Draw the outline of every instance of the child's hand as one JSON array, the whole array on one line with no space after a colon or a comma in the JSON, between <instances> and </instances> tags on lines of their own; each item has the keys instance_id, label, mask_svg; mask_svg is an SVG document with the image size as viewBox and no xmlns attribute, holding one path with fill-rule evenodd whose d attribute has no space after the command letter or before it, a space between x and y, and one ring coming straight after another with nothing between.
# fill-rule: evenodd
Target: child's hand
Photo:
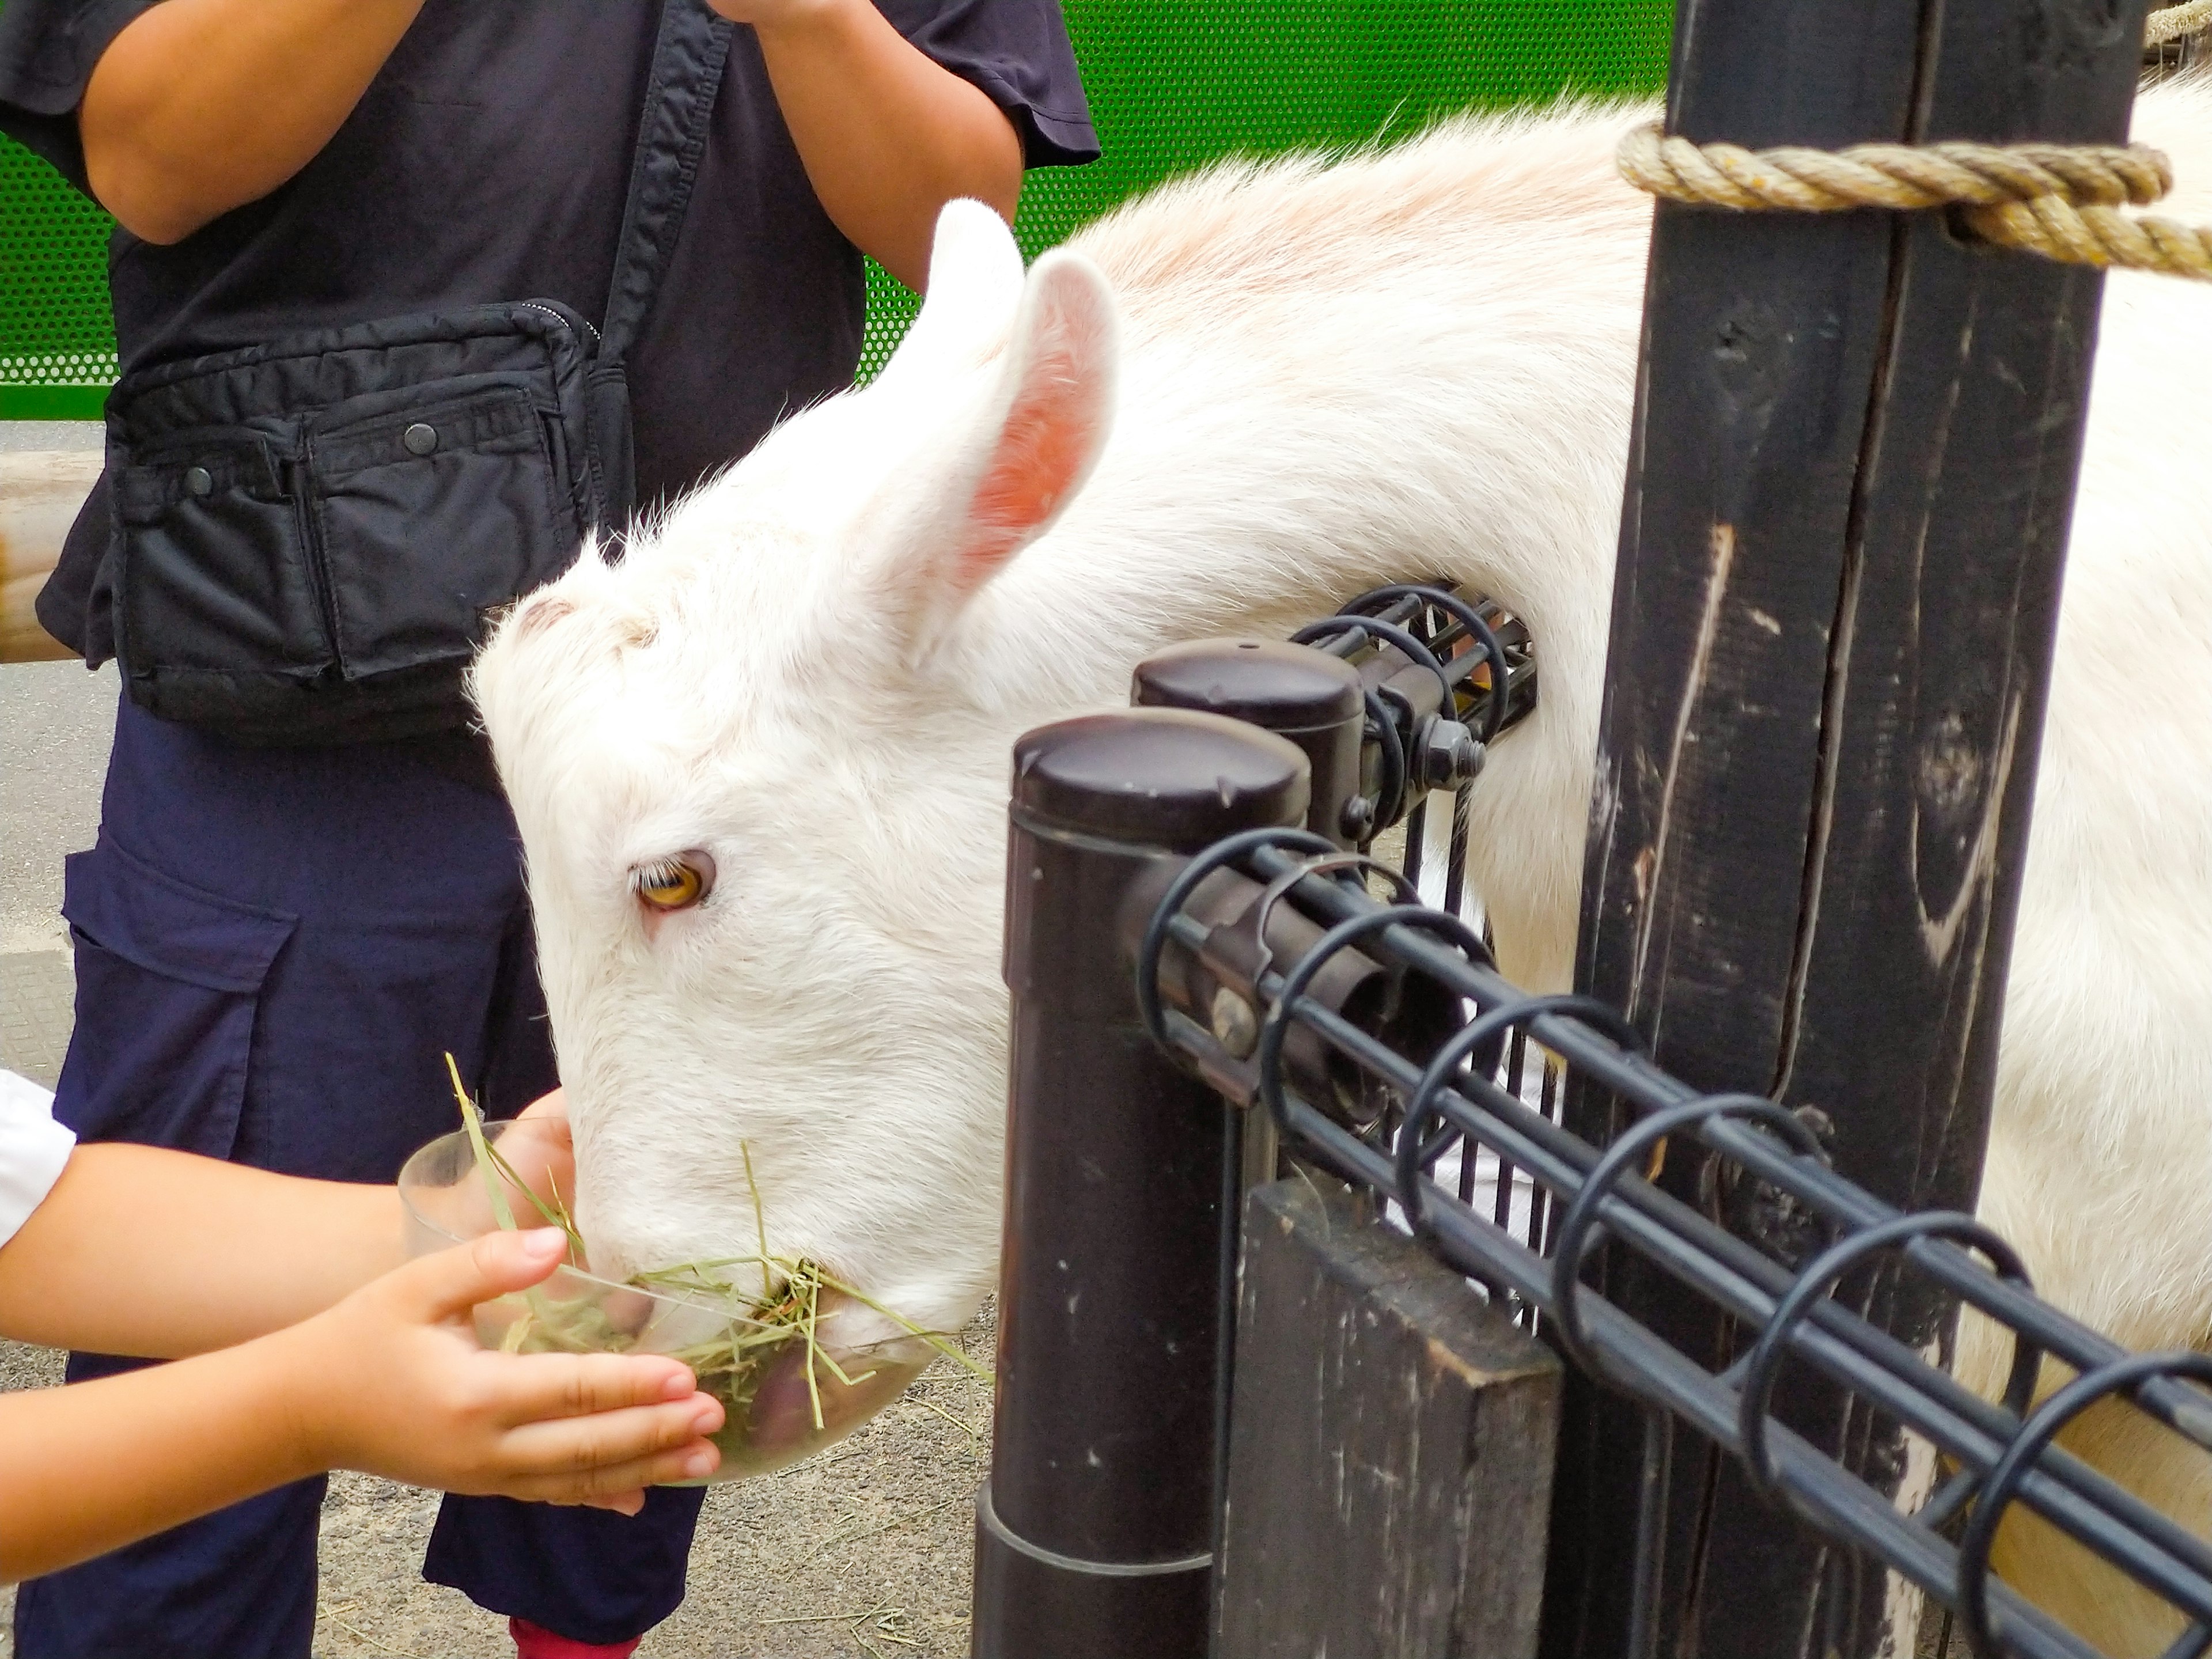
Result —
<instances>
[{"instance_id":1,"label":"child's hand","mask_svg":"<svg viewBox=\"0 0 2212 1659\"><path fill-rule=\"evenodd\" d=\"M672 1358L642 1356L510 1355L481 1350L465 1322L472 1305L543 1280L556 1264L567 1241L556 1228L492 1233L386 1274L327 1311L265 1340L283 1349L291 1375L294 1429L315 1468L350 1468L435 1489L638 1511L645 1486L709 1474L720 1462L717 1450L702 1437L722 1426L721 1405L696 1390L692 1372Z\"/></svg>"}]
</instances>

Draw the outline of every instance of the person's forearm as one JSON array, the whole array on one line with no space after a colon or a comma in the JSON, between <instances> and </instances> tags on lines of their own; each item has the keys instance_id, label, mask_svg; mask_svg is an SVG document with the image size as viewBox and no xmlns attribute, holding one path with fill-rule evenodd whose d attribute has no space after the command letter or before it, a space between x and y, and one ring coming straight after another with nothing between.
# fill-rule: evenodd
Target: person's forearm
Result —
<instances>
[{"instance_id":1,"label":"person's forearm","mask_svg":"<svg viewBox=\"0 0 2212 1659\"><path fill-rule=\"evenodd\" d=\"M77 113L92 193L127 229L149 242L176 242L223 213L265 195L296 174L336 133L416 16L423 0L163 0L123 29L97 64Z\"/></svg>"},{"instance_id":2,"label":"person's forearm","mask_svg":"<svg viewBox=\"0 0 2212 1659\"><path fill-rule=\"evenodd\" d=\"M0 1331L17 1340L94 1351L163 1357L200 1352L272 1331L318 1312L404 1260L403 1214L394 1188L295 1179L161 1149L125 1145L78 1146L55 1188L0 1252Z\"/></svg>"},{"instance_id":3,"label":"person's forearm","mask_svg":"<svg viewBox=\"0 0 2212 1659\"><path fill-rule=\"evenodd\" d=\"M925 280L937 213L946 201L963 196L981 199L1011 221L1020 192L1023 162L1020 142L1009 119L983 92L934 63L907 41L868 0L820 0L757 28L775 93L817 195L840 230L901 281L919 289Z\"/></svg>"},{"instance_id":4,"label":"person's forearm","mask_svg":"<svg viewBox=\"0 0 2212 1659\"><path fill-rule=\"evenodd\" d=\"M317 1471L320 1461L297 1423L301 1391L318 1383L301 1372L309 1350L284 1335L172 1365L63 1388L0 1395L0 1581L22 1580L80 1561ZM345 1382L334 1376L321 1381L334 1389Z\"/></svg>"}]
</instances>

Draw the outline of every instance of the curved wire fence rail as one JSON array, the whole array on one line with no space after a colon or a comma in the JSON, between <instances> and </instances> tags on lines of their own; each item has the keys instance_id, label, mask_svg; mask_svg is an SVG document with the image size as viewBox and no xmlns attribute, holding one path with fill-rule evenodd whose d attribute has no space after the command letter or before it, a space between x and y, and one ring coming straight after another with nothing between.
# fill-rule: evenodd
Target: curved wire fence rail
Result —
<instances>
[{"instance_id":1,"label":"curved wire fence rail","mask_svg":"<svg viewBox=\"0 0 2212 1659\"><path fill-rule=\"evenodd\" d=\"M2014 1251L1968 1214L1900 1212L1836 1175L1802 1118L1758 1096L1701 1094L1654 1066L1620 1015L1585 998L1529 995L1498 975L1482 937L1463 919L1415 902L1377 901L1367 889L1379 866L1307 831L1279 829L1233 836L1192 860L1161 901L1139 957L1139 1000L1152 1034L1237 1106L1267 1114L1296 1157L1395 1203L1429 1253L1504 1300L1594 1378L1688 1425L1736 1460L1761 1495L1929 1592L1951 1609L1977 1653L2087 1659L2100 1652L1996 1578L1989 1562L1999 1522L2014 1504L2035 1512L2166 1602L2183 1627L2168 1659L2212 1650L2212 1547L2054 1443L2058 1432L2094 1403L2119 1397L2197 1446L2212 1447L2211 1355L2130 1353L2036 1297ZM1931 1444L1953 1473L1910 1515L1768 1413L1777 1378L1787 1365L1807 1365ZM1854 1271L1881 1259L1901 1262L2011 1333L2014 1352L2004 1401L1989 1402L1858 1314L1834 1293ZM1719 1370L1680 1351L1607 1301L1585 1275L1606 1251L1628 1251L1739 1322L1738 1358ZM1432 988L1463 1011L1458 1028L1427 1054L1382 1041L1312 994L1317 975L1347 951ZM1321 932L1309 948L1244 980L1191 901L1222 872L1258 884ZM1799 1219L1795 1248L1760 1249L1656 1185L1655 1161L1692 1142ZM1317 1105L1286 1054L1298 1041L1316 1042L1398 1104L1364 1129ZM1231 1045L1161 994L1176 956L1220 984L1249 983L1256 1039ZM1607 1146L1592 1146L1553 1121L1556 1078L1610 1095L1627 1123ZM2038 1406L2033 1395L2045 1357L2079 1373ZM1534 1103L1519 1080L1530 1044L1553 1058ZM1477 1166L1490 1171L1492 1202L1477 1206Z\"/></svg>"}]
</instances>

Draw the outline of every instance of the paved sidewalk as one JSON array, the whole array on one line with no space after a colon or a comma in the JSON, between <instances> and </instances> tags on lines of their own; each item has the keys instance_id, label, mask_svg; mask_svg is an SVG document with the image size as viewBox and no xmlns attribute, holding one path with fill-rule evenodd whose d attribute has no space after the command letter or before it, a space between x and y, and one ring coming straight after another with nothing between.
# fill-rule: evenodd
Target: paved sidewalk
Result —
<instances>
[{"instance_id":1,"label":"paved sidewalk","mask_svg":"<svg viewBox=\"0 0 2212 1659\"><path fill-rule=\"evenodd\" d=\"M987 1470L990 1389L941 1362L905 1398L842 1444L781 1475L717 1488L710 1496L691 1561L690 1601L647 1640L640 1659L952 1659L965 1653L973 1494ZM0 666L0 1063L51 1085L66 1045L70 1011L66 933L58 917L62 857L93 840L115 690L112 670L92 676L73 664ZM323 1577L314 1658L506 1659L504 1622L481 1613L457 1593L422 1583L417 1570L437 1501L433 1494L350 1474L336 1478L323 1514ZM58 1354L0 1342L0 1391L58 1382ZM993 1333L988 1317L963 1335L963 1345L988 1368ZM14 1659L7 1629L14 1592L0 1588L0 1659Z\"/></svg>"}]
</instances>

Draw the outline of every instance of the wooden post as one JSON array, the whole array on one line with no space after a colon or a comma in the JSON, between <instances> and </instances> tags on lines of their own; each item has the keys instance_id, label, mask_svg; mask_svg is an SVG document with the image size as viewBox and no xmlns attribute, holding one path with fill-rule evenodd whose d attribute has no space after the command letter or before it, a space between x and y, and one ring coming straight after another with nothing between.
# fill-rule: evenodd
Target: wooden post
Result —
<instances>
[{"instance_id":1,"label":"wooden post","mask_svg":"<svg viewBox=\"0 0 2212 1659\"><path fill-rule=\"evenodd\" d=\"M33 607L37 594L58 557L65 536L99 475L103 458L99 449L0 452L0 664L59 659L74 655L39 626Z\"/></svg>"},{"instance_id":2,"label":"wooden post","mask_svg":"<svg viewBox=\"0 0 2212 1659\"><path fill-rule=\"evenodd\" d=\"M1628 1010L1668 1068L1700 1086L1759 1091L1826 1115L1841 1171L1901 1207L1971 1207L1977 1190L2101 283L2096 273L1963 242L1941 214L1742 215L1662 205L1657 212L1584 896L1577 985ZM2141 56L2142 0L1704 0L1679 9L1668 127L1694 140L1832 147L1864 140L2121 141ZM1686 1444L1676 1460L1654 1637L1668 1656L1873 1655L1884 1641L1882 1576L1857 1572L1762 1508L1733 1473ZM1623 1651L1642 1431L1636 1411L1574 1379L1568 1388L1545 1652L1611 1659ZM1896 1431L1848 1417L1833 1392L1792 1381L1779 1414L1892 1490L1905 1465ZM1607 1294L1693 1354L1724 1362L1732 1334L1619 1261L1602 1265ZM1886 1273L1849 1287L1853 1299L1916 1346L1937 1339L1951 1310ZM1570 1103L1579 1133L1607 1132L1606 1102ZM1692 1191L1698 1160L1674 1158L1665 1173L1678 1194Z\"/></svg>"},{"instance_id":3,"label":"wooden post","mask_svg":"<svg viewBox=\"0 0 2212 1659\"><path fill-rule=\"evenodd\" d=\"M1403 1233L1371 1218L1344 1189L1293 1179L1255 1188L1247 1204L1216 1659L1273 1659L1292 1653L1359 1659L1518 1659L1534 1654L1560 1380L1558 1359Z\"/></svg>"}]
</instances>

